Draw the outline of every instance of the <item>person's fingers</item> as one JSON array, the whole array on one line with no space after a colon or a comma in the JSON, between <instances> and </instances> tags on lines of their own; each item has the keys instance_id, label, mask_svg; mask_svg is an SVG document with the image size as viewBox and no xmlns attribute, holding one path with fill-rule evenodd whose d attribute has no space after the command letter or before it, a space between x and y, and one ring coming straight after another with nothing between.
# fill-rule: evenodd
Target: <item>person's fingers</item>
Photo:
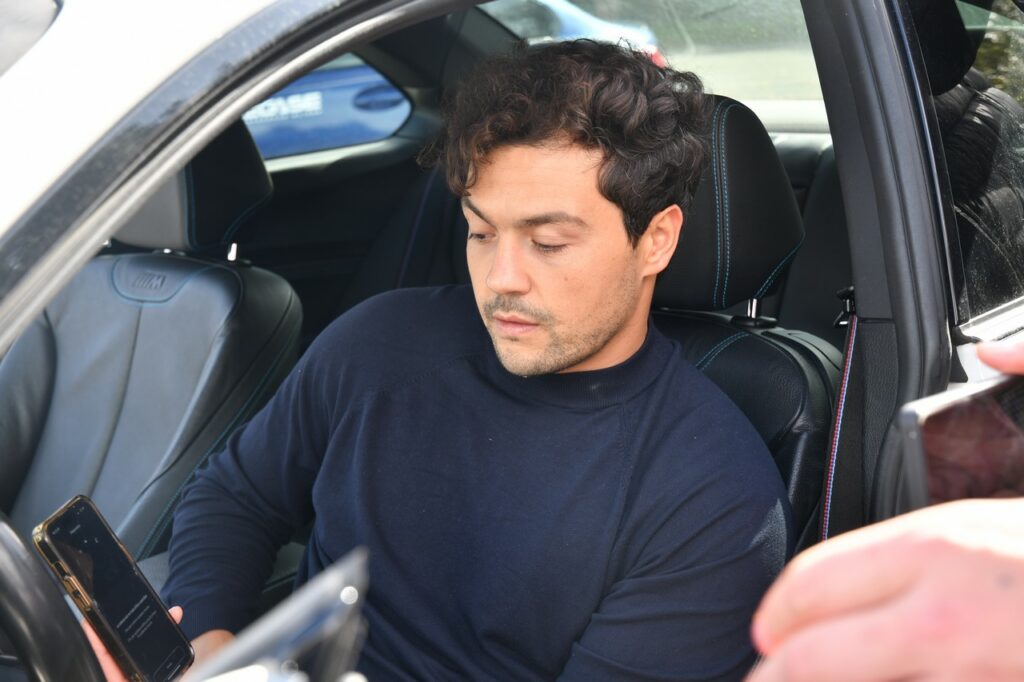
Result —
<instances>
[{"instance_id":1,"label":"person's fingers","mask_svg":"<svg viewBox=\"0 0 1024 682\"><path fill-rule=\"evenodd\" d=\"M127 682L120 668L97 635L89 622L83 620L82 624L84 631L105 676L108 682Z\"/></svg>"},{"instance_id":2,"label":"person's fingers","mask_svg":"<svg viewBox=\"0 0 1024 682\"><path fill-rule=\"evenodd\" d=\"M1024 342L1017 341L1014 342L980 343L976 345L977 356L985 363L1002 372L1010 374L1024 374Z\"/></svg>"},{"instance_id":3,"label":"person's fingers","mask_svg":"<svg viewBox=\"0 0 1024 682\"><path fill-rule=\"evenodd\" d=\"M168 611L171 617L176 623L180 623L183 616L183 611L182 607L178 606L171 606Z\"/></svg>"},{"instance_id":4,"label":"person's fingers","mask_svg":"<svg viewBox=\"0 0 1024 682\"><path fill-rule=\"evenodd\" d=\"M794 559L767 593L754 616L752 634L755 644L763 653L770 654L793 632L820 619L874 606L891 599L905 590L920 572L923 561L920 543L909 541L901 532L900 524L877 525L841 536L807 550Z\"/></svg>"},{"instance_id":5,"label":"person's fingers","mask_svg":"<svg viewBox=\"0 0 1024 682\"><path fill-rule=\"evenodd\" d=\"M920 672L919 646L913 646L909 640L912 635L906 625L907 600L903 599L892 605L851 613L845 616L815 624L793 635L751 673L746 682L882 682L908 678Z\"/></svg>"}]
</instances>

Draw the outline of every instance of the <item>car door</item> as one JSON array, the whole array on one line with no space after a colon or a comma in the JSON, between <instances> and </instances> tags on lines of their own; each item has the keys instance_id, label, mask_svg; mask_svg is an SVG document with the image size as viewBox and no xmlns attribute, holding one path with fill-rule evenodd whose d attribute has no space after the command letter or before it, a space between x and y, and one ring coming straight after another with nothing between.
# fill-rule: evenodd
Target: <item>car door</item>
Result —
<instances>
[{"instance_id":1,"label":"car door","mask_svg":"<svg viewBox=\"0 0 1024 682\"><path fill-rule=\"evenodd\" d=\"M929 114L926 121L944 218L936 230L944 251L951 337L956 345L949 390L959 391L994 374L974 356L975 342L1024 338L1024 113L1024 68L1021 60L1024 55L1024 12L1012 1L976 2L959 0L948 7L964 25L959 43L946 37L946 49L960 57L959 65L926 53L935 50L936 13L926 11L922 2L907 2L903 8L908 41L922 46L921 66L925 74L922 102ZM907 510L908 461L894 430L880 466L873 518L884 518Z\"/></svg>"}]
</instances>

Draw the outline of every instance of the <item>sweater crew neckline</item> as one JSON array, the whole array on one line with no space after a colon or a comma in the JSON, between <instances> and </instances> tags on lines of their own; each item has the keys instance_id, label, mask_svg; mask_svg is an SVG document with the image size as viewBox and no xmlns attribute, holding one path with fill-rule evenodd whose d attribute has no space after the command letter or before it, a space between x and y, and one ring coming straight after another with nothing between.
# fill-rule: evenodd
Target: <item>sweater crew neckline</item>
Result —
<instances>
[{"instance_id":1,"label":"sweater crew neckline","mask_svg":"<svg viewBox=\"0 0 1024 682\"><path fill-rule=\"evenodd\" d=\"M671 342L658 331L649 318L646 338L641 346L629 359L611 367L595 370L522 377L511 373L502 365L492 347L486 362L488 372L495 380L497 384L512 393L528 400L561 407L587 409L600 408L624 402L634 397L651 384L665 369L671 355Z\"/></svg>"}]
</instances>

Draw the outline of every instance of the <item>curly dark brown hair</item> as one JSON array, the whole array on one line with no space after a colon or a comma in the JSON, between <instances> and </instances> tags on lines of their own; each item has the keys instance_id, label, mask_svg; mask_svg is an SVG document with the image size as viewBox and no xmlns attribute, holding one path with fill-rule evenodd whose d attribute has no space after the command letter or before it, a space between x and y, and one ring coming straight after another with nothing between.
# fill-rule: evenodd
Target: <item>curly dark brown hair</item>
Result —
<instances>
[{"instance_id":1,"label":"curly dark brown hair","mask_svg":"<svg viewBox=\"0 0 1024 682\"><path fill-rule=\"evenodd\" d=\"M694 74L656 66L647 54L624 46L584 39L529 47L520 44L511 55L488 59L473 69L443 104L444 124L439 136L419 155L422 165L443 164L450 189L458 196L467 196L476 178L478 168L493 149L510 144L542 144L563 138L589 149L600 149L604 158L599 174L599 192L621 209L630 241L634 247L656 213L675 203L687 209L698 183L706 155L707 102L700 79Z\"/></svg>"}]
</instances>

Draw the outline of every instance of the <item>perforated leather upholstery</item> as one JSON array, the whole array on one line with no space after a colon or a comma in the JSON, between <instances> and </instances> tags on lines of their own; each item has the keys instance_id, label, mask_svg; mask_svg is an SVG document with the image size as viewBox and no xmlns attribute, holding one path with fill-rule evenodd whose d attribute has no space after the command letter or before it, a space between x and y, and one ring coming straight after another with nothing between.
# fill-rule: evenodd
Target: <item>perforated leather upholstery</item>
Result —
<instances>
[{"instance_id":1,"label":"perforated leather upholstery","mask_svg":"<svg viewBox=\"0 0 1024 682\"><path fill-rule=\"evenodd\" d=\"M803 239L802 221L784 170L768 135L755 115L746 107L727 98L716 97L710 163L706 168L674 258L656 283L654 320L661 331L680 342L688 358L710 377L742 410L766 442L787 485L801 547L813 542L817 535L824 463L829 442L834 393L841 365L841 354L826 341L807 333L782 329L768 320L753 321L714 312L746 299L759 298L771 291L795 255Z\"/></svg>"},{"instance_id":2,"label":"perforated leather upholstery","mask_svg":"<svg viewBox=\"0 0 1024 682\"><path fill-rule=\"evenodd\" d=\"M84 268L19 339L0 364L0 428L6 448L0 471L0 508L9 513L16 528L24 534L70 497L80 493L91 495L131 552L143 557L158 548L170 519L170 509L188 476L230 432L260 406L295 362L302 308L290 285L275 274L245 265L164 253L134 253L98 256ZM189 168L157 193L126 230L139 244L172 248L208 246L220 242L270 183L246 130L239 124L193 161ZM264 187L254 193L252 184L238 183L236 192L222 182L195 183L198 177L214 178L225 175L237 179L262 175ZM197 212L203 204L218 208Z\"/></svg>"}]
</instances>

